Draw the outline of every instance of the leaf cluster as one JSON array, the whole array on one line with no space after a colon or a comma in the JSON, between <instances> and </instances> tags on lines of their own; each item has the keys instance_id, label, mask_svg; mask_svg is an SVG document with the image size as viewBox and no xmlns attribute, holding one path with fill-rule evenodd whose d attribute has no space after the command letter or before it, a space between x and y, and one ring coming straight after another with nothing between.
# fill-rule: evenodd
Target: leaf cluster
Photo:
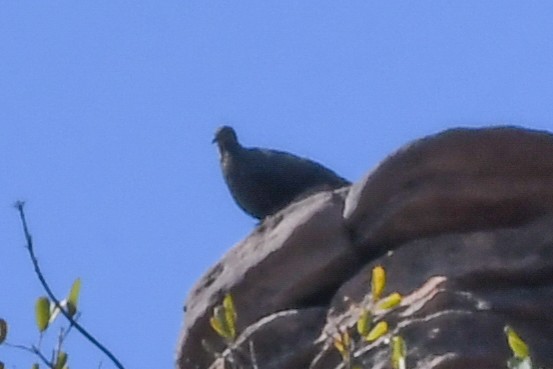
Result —
<instances>
[{"instance_id":1,"label":"leaf cluster","mask_svg":"<svg viewBox=\"0 0 553 369\"><path fill-rule=\"evenodd\" d=\"M236 326L237 315L232 296L228 293L224 298L222 304L215 306L212 317L210 319L210 324L217 334L223 338L229 344L235 341L237 335Z\"/></svg>"},{"instance_id":2,"label":"leaf cluster","mask_svg":"<svg viewBox=\"0 0 553 369\"><path fill-rule=\"evenodd\" d=\"M46 296L42 296L37 299L35 303L35 321L39 334L38 344L30 346L12 344L5 342L8 334L8 324L6 320L0 318L0 344L5 344L11 347L24 350L36 355L39 360L48 368L55 369L69 369L68 362L68 353L63 350L63 344L71 329L62 329L58 337L56 348L52 350L52 354L50 358L45 355L40 348L43 336L59 315L62 308L70 317L76 317L78 312L77 308L81 285L81 281L78 277L73 283L67 297L61 301L58 305ZM33 369L40 369L40 364L36 361L32 366ZM0 367L2 369L3 363Z\"/></svg>"},{"instance_id":3,"label":"leaf cluster","mask_svg":"<svg viewBox=\"0 0 553 369\"><path fill-rule=\"evenodd\" d=\"M359 310L359 315L356 324L356 330L361 340L357 342L353 339L347 329L342 329L333 339L333 345L340 354L343 363L346 368L351 369L360 368L353 358L353 352L361 346L363 342L371 343L385 336L389 331L389 324L383 319L375 319L376 313L384 312L394 308L401 303L402 297L399 293L395 292L383 297L383 293L386 286L386 272L382 266L377 266L372 269L370 287L370 295L366 296L365 300ZM405 343L402 338L398 336L394 336L391 341L392 357L392 365L394 369L403 369L405 365Z\"/></svg>"}]
</instances>

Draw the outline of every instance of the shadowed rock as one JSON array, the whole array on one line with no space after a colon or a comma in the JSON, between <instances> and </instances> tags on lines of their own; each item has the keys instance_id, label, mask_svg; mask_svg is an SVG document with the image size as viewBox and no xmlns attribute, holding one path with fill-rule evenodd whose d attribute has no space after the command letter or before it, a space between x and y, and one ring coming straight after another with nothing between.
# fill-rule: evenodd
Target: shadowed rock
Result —
<instances>
[{"instance_id":1,"label":"shadowed rock","mask_svg":"<svg viewBox=\"0 0 553 369\"><path fill-rule=\"evenodd\" d=\"M297 199L319 191L339 188L351 184L346 179L342 178L327 168L313 161L280 151L256 148L244 148L239 143L234 129L228 126L223 126L217 130L213 142L217 143L220 155L220 163L224 178L234 199L241 209L253 217L261 219L274 214Z\"/></svg>"},{"instance_id":2,"label":"shadowed rock","mask_svg":"<svg viewBox=\"0 0 553 369\"><path fill-rule=\"evenodd\" d=\"M331 296L328 292L333 292L355 271L361 267L349 241L349 237L342 220L343 204L343 193L321 192L291 205L277 216L269 218L246 239L228 251L221 261L211 268L191 290L186 303L187 308L183 332L180 340L178 357L180 369L207 369L214 360L213 355L203 348L202 340L219 352L224 351L223 341L211 327L209 321L215 305L219 304L226 293L231 293L238 312L237 331L241 332L263 317L285 310L326 304ZM256 350L263 351L261 343L256 340Z\"/></svg>"},{"instance_id":3,"label":"shadowed rock","mask_svg":"<svg viewBox=\"0 0 553 369\"><path fill-rule=\"evenodd\" d=\"M297 310L295 309L278 312L261 319L244 330L233 345L225 350L218 359L208 369L224 369L229 368L228 361L234 361L237 368L291 369L306 368L315 354L317 349L313 344L325 322L326 308L316 307Z\"/></svg>"},{"instance_id":4,"label":"shadowed rock","mask_svg":"<svg viewBox=\"0 0 553 369\"><path fill-rule=\"evenodd\" d=\"M387 273L386 292L400 292L404 298L400 306L381 317L404 338L408 346L408 368L449 369L473 368L504 369L507 359L511 356L503 330L504 325L511 325L529 345L533 363L538 367L551 368L553 363L553 266L553 215L547 215L524 226L463 233L452 233L410 241L393 251L369 263L337 291L329 307L328 321L321 341L338 327L354 329L362 301L366 298L372 268L376 265L384 267ZM389 368L390 348L381 341L370 345L358 345L357 357L364 368ZM340 356L335 349L320 354L309 369L335 369L340 361Z\"/></svg>"}]
</instances>

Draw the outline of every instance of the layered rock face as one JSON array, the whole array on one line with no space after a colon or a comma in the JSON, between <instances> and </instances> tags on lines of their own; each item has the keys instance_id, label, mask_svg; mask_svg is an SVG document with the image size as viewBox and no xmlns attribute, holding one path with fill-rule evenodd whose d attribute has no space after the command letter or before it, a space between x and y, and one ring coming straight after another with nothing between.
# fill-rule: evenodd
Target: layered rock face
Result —
<instances>
[{"instance_id":1,"label":"layered rock face","mask_svg":"<svg viewBox=\"0 0 553 369\"><path fill-rule=\"evenodd\" d=\"M330 192L322 192L292 204L275 215L265 219L246 239L231 249L193 288L187 299L184 325L178 348L177 366L181 369L225 368L294 369L328 369L341 367L341 357L331 344L335 331L354 330L358 312L370 291L369 276L374 265L382 265L387 272L387 290L400 292L404 297L400 306L386 313L391 332L374 342L355 345L353 355L363 368L391 368L388 339L391 334L401 334L407 345L407 368L505 368L510 352L502 328L508 323L528 343L533 363L553 368L553 134L510 127L476 129L453 129L411 143L390 156L364 178L350 187ZM230 346L211 329L209 321L214 309L228 292L233 296L237 312L238 337Z\"/></svg>"}]
</instances>

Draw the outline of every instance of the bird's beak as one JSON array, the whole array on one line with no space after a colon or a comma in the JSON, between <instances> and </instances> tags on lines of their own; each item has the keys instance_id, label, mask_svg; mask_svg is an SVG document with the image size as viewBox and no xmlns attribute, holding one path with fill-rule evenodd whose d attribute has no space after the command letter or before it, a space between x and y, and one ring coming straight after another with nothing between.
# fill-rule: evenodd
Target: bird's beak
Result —
<instances>
[{"instance_id":1,"label":"bird's beak","mask_svg":"<svg viewBox=\"0 0 553 369\"><path fill-rule=\"evenodd\" d=\"M214 137L211 142L212 144L217 142L217 137Z\"/></svg>"}]
</instances>

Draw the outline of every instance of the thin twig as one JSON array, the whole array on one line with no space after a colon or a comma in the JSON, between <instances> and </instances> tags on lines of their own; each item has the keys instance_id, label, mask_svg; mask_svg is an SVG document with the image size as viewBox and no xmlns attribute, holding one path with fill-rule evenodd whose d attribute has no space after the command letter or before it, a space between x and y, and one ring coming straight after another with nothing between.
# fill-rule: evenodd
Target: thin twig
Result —
<instances>
[{"instance_id":1,"label":"thin twig","mask_svg":"<svg viewBox=\"0 0 553 369\"><path fill-rule=\"evenodd\" d=\"M40 351L37 347L34 346L30 347L25 346L6 343L3 344L7 346L29 352L39 357L40 359L47 367L51 368L53 367L53 363L48 360Z\"/></svg>"},{"instance_id":2,"label":"thin twig","mask_svg":"<svg viewBox=\"0 0 553 369\"><path fill-rule=\"evenodd\" d=\"M249 340L249 344L250 358L253 369L259 369L256 358L255 350L253 340Z\"/></svg>"},{"instance_id":3,"label":"thin twig","mask_svg":"<svg viewBox=\"0 0 553 369\"><path fill-rule=\"evenodd\" d=\"M66 310L61 307L60 301L56 298L41 272L37 259L34 253L32 238L28 228L24 211L24 201L19 201L14 205L19 212L26 241L26 246L33 264L35 272L40 282L48 295L55 305L70 323L78 331L90 342L106 355L118 369L125 369L119 361L113 354L96 339L76 321L71 316Z\"/></svg>"},{"instance_id":4,"label":"thin twig","mask_svg":"<svg viewBox=\"0 0 553 369\"><path fill-rule=\"evenodd\" d=\"M74 325L71 322L67 329L63 332L63 336L60 338L63 340L65 340L68 336L72 329ZM78 312L74 315L73 319L74 321L78 321L79 317L80 319L81 314L82 313Z\"/></svg>"},{"instance_id":5,"label":"thin twig","mask_svg":"<svg viewBox=\"0 0 553 369\"><path fill-rule=\"evenodd\" d=\"M53 354L54 356L53 362L57 362L57 356L58 358L61 352L62 352L62 348L64 340L64 329L62 326L60 329L60 333L58 337L58 340L57 349L55 349Z\"/></svg>"}]
</instances>

